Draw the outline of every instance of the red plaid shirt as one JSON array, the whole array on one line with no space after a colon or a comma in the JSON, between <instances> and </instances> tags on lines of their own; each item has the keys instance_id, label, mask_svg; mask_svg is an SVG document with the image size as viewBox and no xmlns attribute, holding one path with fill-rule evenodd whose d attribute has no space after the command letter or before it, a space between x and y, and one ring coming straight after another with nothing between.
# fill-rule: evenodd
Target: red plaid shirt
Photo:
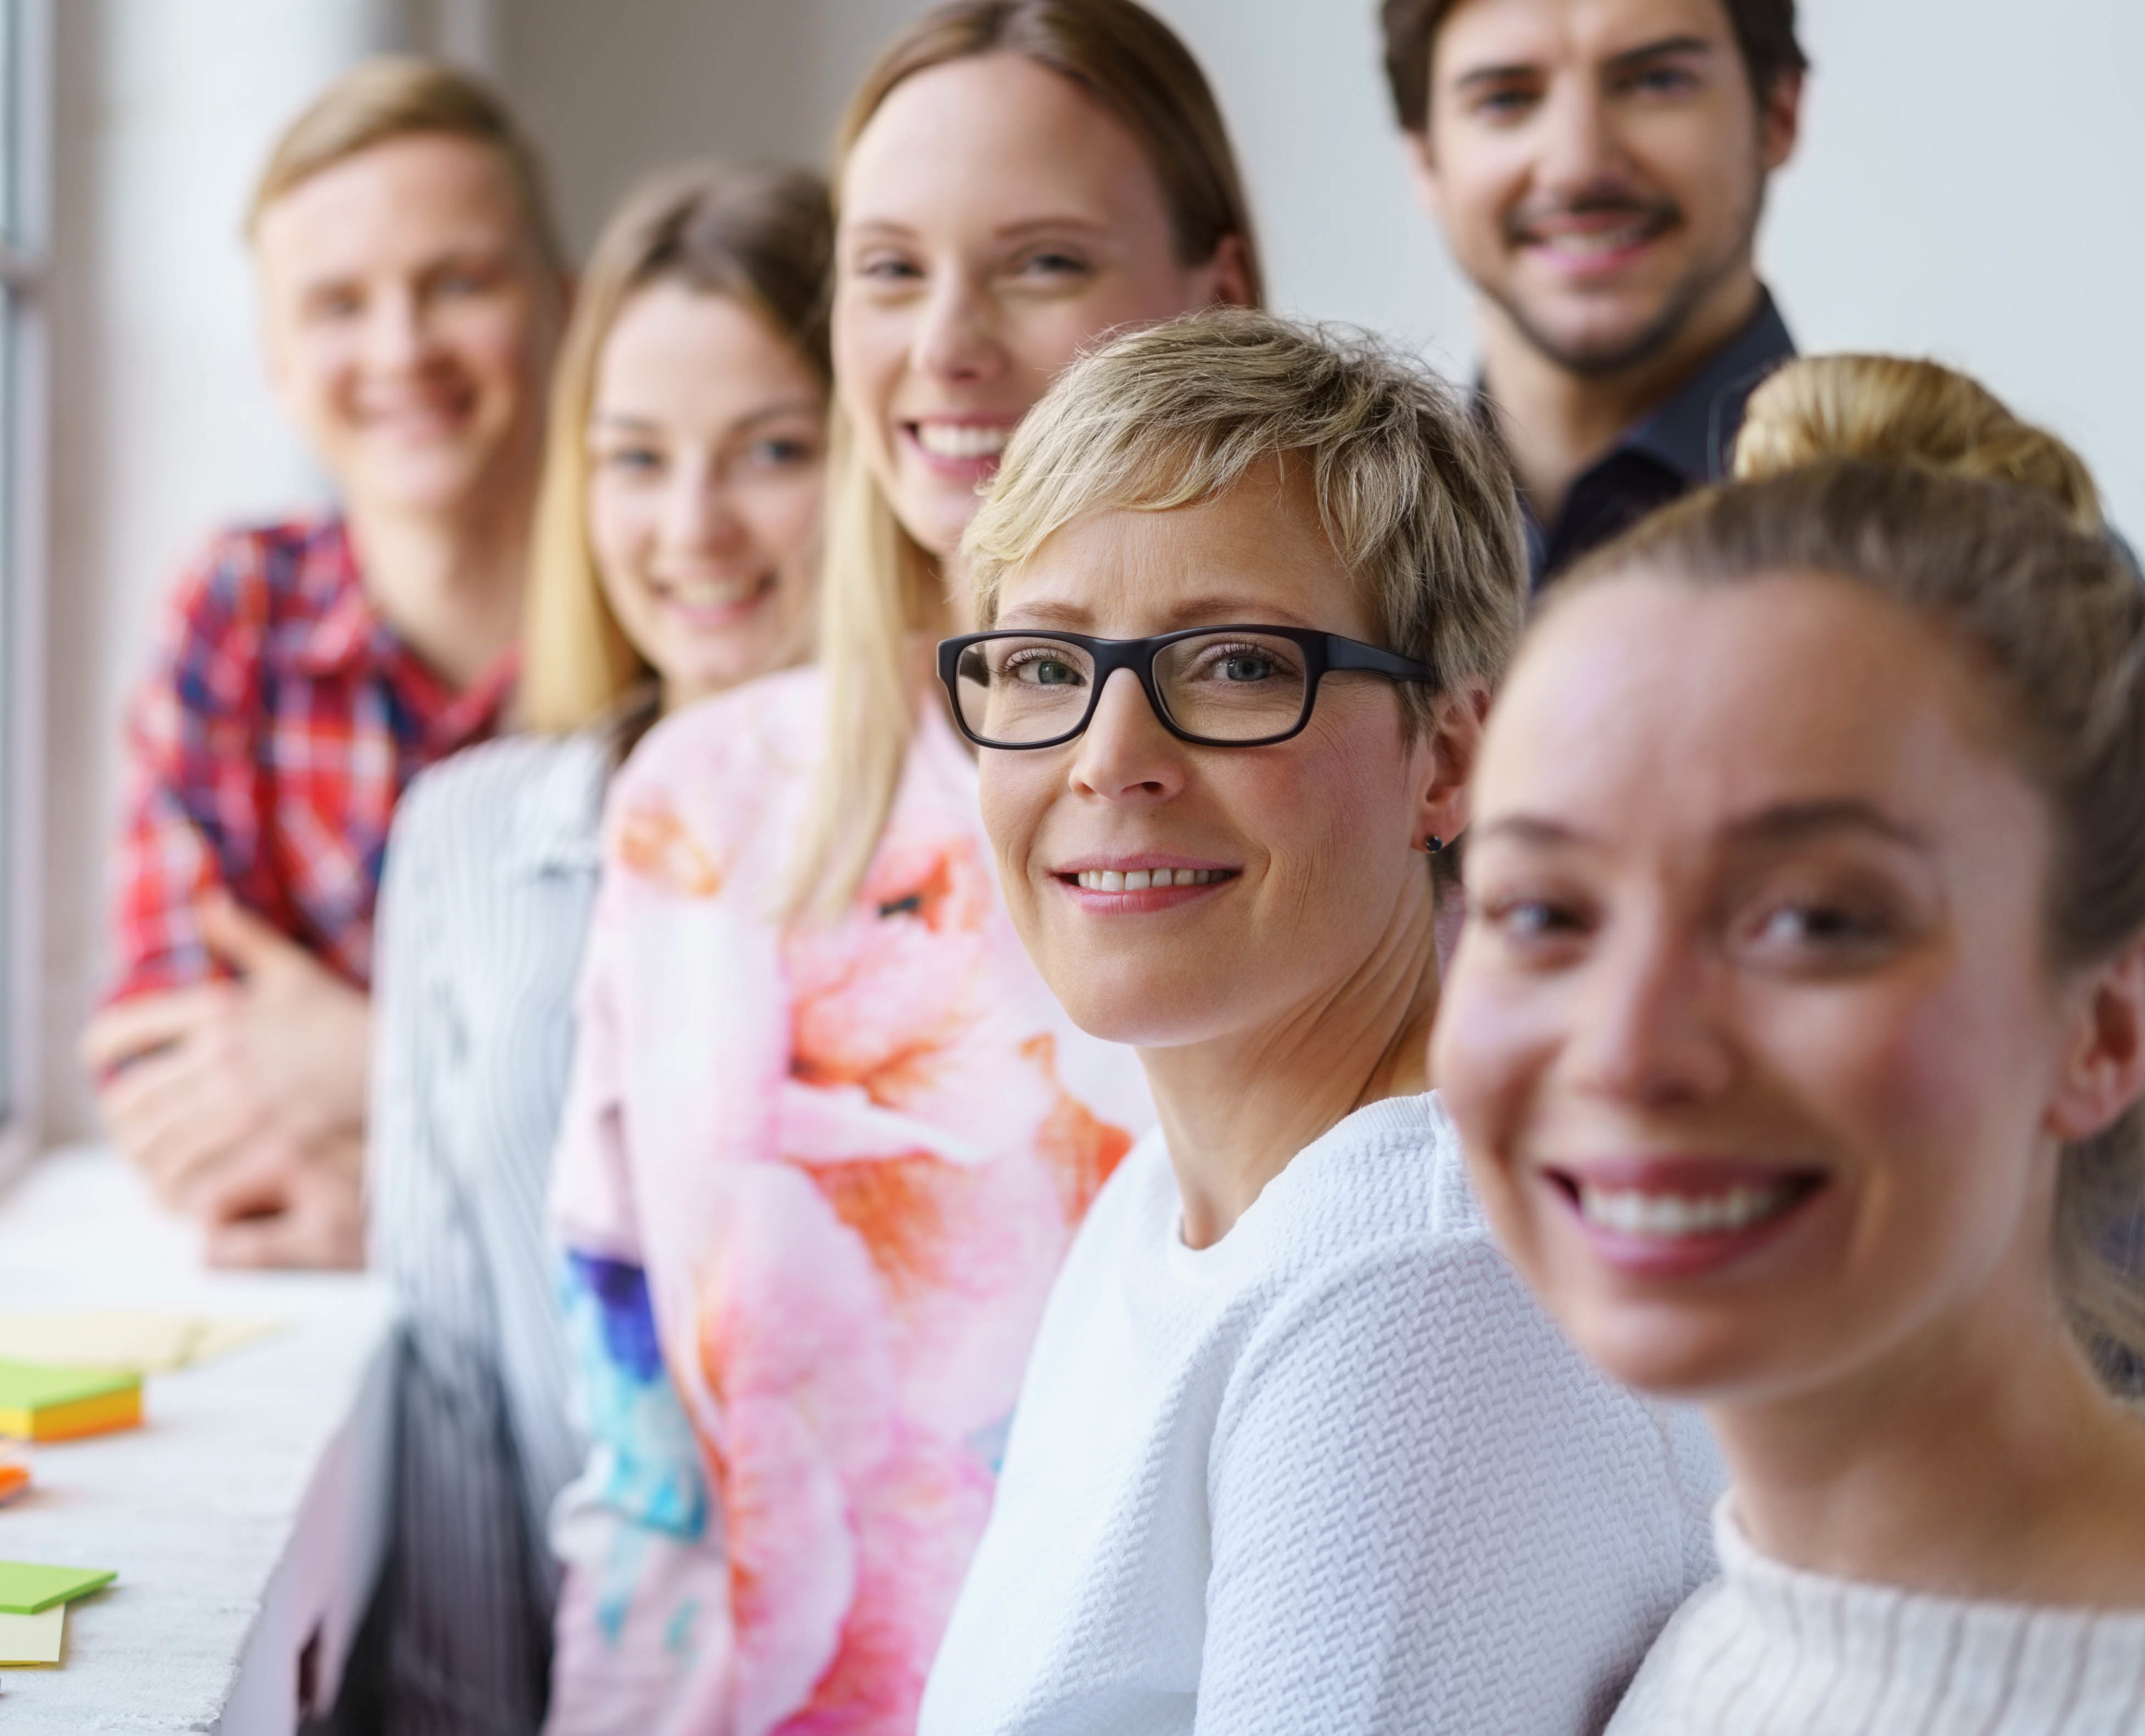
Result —
<instances>
[{"instance_id":1,"label":"red plaid shirt","mask_svg":"<svg viewBox=\"0 0 2145 1736\"><path fill-rule=\"evenodd\" d=\"M234 531L219 537L180 588L167 635L129 711L127 822L119 852L115 999L225 974L202 943L195 910L204 893L220 885L356 986L369 982L374 910L393 808L409 781L426 765L493 731L515 672L510 655L465 693L454 693L376 614L365 593L342 521L332 518Z\"/></svg>"}]
</instances>

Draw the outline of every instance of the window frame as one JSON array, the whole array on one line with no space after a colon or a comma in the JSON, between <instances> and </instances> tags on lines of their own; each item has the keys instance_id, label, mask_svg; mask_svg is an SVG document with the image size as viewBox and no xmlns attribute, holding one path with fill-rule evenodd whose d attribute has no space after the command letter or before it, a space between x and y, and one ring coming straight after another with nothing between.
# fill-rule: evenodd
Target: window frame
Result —
<instances>
[{"instance_id":1,"label":"window frame","mask_svg":"<svg viewBox=\"0 0 2145 1736\"><path fill-rule=\"evenodd\" d=\"M5 126L7 222L0 231L0 285L7 294L0 341L7 346L0 414L6 417L0 510L0 1182L17 1171L37 1147L42 1134L42 894L45 803L47 595L49 574L50 389L49 283L52 204L54 0L0 0L0 28L7 31L4 92L0 92L0 126Z\"/></svg>"}]
</instances>

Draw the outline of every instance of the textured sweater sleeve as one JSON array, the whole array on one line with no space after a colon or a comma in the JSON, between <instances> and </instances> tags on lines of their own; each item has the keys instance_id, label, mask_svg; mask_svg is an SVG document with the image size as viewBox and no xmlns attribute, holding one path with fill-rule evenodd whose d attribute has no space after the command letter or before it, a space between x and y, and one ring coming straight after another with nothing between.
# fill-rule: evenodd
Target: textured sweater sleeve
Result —
<instances>
[{"instance_id":1,"label":"textured sweater sleeve","mask_svg":"<svg viewBox=\"0 0 2145 1736\"><path fill-rule=\"evenodd\" d=\"M525 1736L539 1722L548 1662L548 1637L528 1589L540 1578L523 1523L516 1464L500 1384L498 1324L445 1108L468 1084L452 1064L467 1049L463 1020L440 970L441 903L466 877L466 865L441 859L449 830L421 779L396 817L381 909L368 1174L372 1259L395 1287L404 1335L396 1463L396 1541L389 1572L394 1625L389 1729L401 1736L470 1732L470 1736Z\"/></svg>"},{"instance_id":2,"label":"textured sweater sleeve","mask_svg":"<svg viewBox=\"0 0 2145 1736\"><path fill-rule=\"evenodd\" d=\"M1672 1473L1653 1414L1585 1370L1487 1241L1387 1244L1326 1272L1264 1322L1225 1394L1209 1465L1212 1553L1196 1729L1212 1735L1453 1736L1596 1730L1681 1588L1682 1540L1660 1491Z\"/></svg>"}]
</instances>

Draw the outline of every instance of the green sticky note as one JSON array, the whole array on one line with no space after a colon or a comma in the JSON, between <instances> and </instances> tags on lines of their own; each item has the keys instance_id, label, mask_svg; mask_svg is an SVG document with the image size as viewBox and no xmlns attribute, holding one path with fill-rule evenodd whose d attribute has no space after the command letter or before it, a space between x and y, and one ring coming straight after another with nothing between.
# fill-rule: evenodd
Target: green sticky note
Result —
<instances>
[{"instance_id":1,"label":"green sticky note","mask_svg":"<svg viewBox=\"0 0 2145 1736\"><path fill-rule=\"evenodd\" d=\"M98 1589L117 1579L116 1572L0 1561L0 1614L33 1615Z\"/></svg>"}]
</instances>

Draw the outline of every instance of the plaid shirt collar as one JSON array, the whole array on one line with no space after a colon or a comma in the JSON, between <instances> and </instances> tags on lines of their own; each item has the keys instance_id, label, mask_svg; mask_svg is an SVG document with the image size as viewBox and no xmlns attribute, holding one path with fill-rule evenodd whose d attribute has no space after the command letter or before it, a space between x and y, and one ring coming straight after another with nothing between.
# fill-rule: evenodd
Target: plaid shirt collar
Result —
<instances>
[{"instance_id":1,"label":"plaid shirt collar","mask_svg":"<svg viewBox=\"0 0 2145 1736\"><path fill-rule=\"evenodd\" d=\"M427 744L445 750L486 730L500 714L519 672L518 650L507 650L466 689L457 691L422 659L377 611L364 587L345 522L338 516L322 522L302 554L297 587L312 617L290 644L293 668L306 676L372 674L400 691L425 724Z\"/></svg>"}]
</instances>

